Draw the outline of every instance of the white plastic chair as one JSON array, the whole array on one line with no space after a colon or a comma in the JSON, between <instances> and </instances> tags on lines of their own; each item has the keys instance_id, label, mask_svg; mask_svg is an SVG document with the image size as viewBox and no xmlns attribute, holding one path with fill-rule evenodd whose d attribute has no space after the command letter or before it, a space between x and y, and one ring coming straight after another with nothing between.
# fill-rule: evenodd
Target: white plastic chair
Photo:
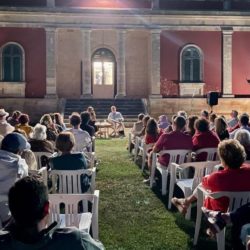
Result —
<instances>
[{"instance_id":1,"label":"white plastic chair","mask_svg":"<svg viewBox=\"0 0 250 250\"><path fill-rule=\"evenodd\" d=\"M206 153L207 155L206 159L203 161L215 161L219 160L219 158L217 152L217 148L204 148L197 150L194 152L196 156L202 153Z\"/></svg>"},{"instance_id":2,"label":"white plastic chair","mask_svg":"<svg viewBox=\"0 0 250 250\"><path fill-rule=\"evenodd\" d=\"M137 136L135 138L135 145L134 152L135 150L134 157L134 162L136 162L138 154L139 154L141 145L142 145L142 138L141 138Z\"/></svg>"},{"instance_id":3,"label":"white plastic chair","mask_svg":"<svg viewBox=\"0 0 250 250\"><path fill-rule=\"evenodd\" d=\"M31 170L27 171L30 173L28 174L35 175L40 175L42 179L44 184L46 185L44 186L47 186L48 178L48 174L47 167L43 167L38 170Z\"/></svg>"},{"instance_id":4,"label":"white plastic chair","mask_svg":"<svg viewBox=\"0 0 250 250\"><path fill-rule=\"evenodd\" d=\"M197 193L198 197L197 202L197 213L195 229L194 241L194 245L198 244L197 243L200 229L201 222L202 212L201 208L203 204L204 198L211 197L209 198L217 199L223 197L228 197L229 201L228 212L234 211L243 205L249 202L250 202L250 191L238 192L231 192L225 191L210 193L201 186L197 186ZM217 234L216 233L217 243L217 249L220 250L224 250L225 248L225 227L222 231Z\"/></svg>"},{"instance_id":5,"label":"white plastic chair","mask_svg":"<svg viewBox=\"0 0 250 250\"><path fill-rule=\"evenodd\" d=\"M167 187L168 175L169 171L168 167L171 163L176 163L181 164L185 162L189 161L191 150L182 149L179 149L175 150L163 150L158 153L153 153L152 160L152 166L150 180L150 186L152 189L154 180L155 172L156 168L158 169L162 176L162 195L166 195ZM169 156L169 161L168 166L167 166L161 165L158 161L158 156L162 156L166 154L170 155Z\"/></svg>"},{"instance_id":6,"label":"white plastic chair","mask_svg":"<svg viewBox=\"0 0 250 250\"><path fill-rule=\"evenodd\" d=\"M147 144L143 141L140 147L139 148L140 151L142 155L142 163L141 168L142 172L144 170L147 158L149 156L148 151L150 149L152 149L155 143L151 143Z\"/></svg>"},{"instance_id":7,"label":"white plastic chair","mask_svg":"<svg viewBox=\"0 0 250 250\"><path fill-rule=\"evenodd\" d=\"M94 194L49 194L50 208L50 218L51 224L53 221L57 221L61 228L66 227L74 226L81 230L83 230L89 233L91 225L92 227L92 235L94 239L98 239L98 214L99 194L99 190L95 190ZM87 203L91 201L92 205L91 212L89 212L88 205L85 211L83 207L83 212L79 213L79 202ZM64 209L64 213L61 213L60 208L60 203L65 205Z\"/></svg>"},{"instance_id":8,"label":"white plastic chair","mask_svg":"<svg viewBox=\"0 0 250 250\"><path fill-rule=\"evenodd\" d=\"M41 157L44 156L45 156L49 158L52 156L52 153L46 152L34 152L36 158L38 170L39 169L43 167L42 164Z\"/></svg>"},{"instance_id":9,"label":"white plastic chair","mask_svg":"<svg viewBox=\"0 0 250 250\"><path fill-rule=\"evenodd\" d=\"M70 170L53 170L51 171L52 185L52 193L56 193L57 181L58 179L59 183L59 187L57 188L57 192L60 193L68 194L72 193L77 194L81 194L82 192L81 183L81 177L82 175L86 175L91 176L90 193L94 193L95 187L96 167L90 169Z\"/></svg>"},{"instance_id":10,"label":"white plastic chair","mask_svg":"<svg viewBox=\"0 0 250 250\"><path fill-rule=\"evenodd\" d=\"M205 161L203 162L192 162L180 164L180 165L175 163L171 163L169 167L170 169L170 181L169 192L168 209L171 209L171 200L173 196L175 184L181 189L184 194L185 199L186 198L191 195L194 190L201 182L203 177L208 174L212 173L216 165L220 164L220 162L218 161ZM193 167L195 171L194 172L194 177L192 178L182 178L182 173L188 169L189 167ZM186 219L190 219L191 213L191 206L189 206L185 217Z\"/></svg>"},{"instance_id":11,"label":"white plastic chair","mask_svg":"<svg viewBox=\"0 0 250 250\"><path fill-rule=\"evenodd\" d=\"M81 152L83 153L85 158L87 162L88 168L93 168L95 165L95 152Z\"/></svg>"}]
</instances>

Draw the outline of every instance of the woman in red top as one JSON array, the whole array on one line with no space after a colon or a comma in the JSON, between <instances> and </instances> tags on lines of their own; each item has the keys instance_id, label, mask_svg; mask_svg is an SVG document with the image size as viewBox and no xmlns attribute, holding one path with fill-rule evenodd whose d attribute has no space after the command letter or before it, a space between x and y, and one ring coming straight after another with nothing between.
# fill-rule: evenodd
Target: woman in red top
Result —
<instances>
[{"instance_id":1,"label":"woman in red top","mask_svg":"<svg viewBox=\"0 0 250 250\"><path fill-rule=\"evenodd\" d=\"M243 164L246 158L246 154L243 146L236 140L230 139L232 140L225 140L221 142L218 147L218 151L221 161L221 163L224 168L223 170L215 172L207 176L203 177L202 184L203 187L211 192L228 191L236 192L241 191L250 191L250 167ZM227 197L221 197L223 198L216 199L206 198L204 202L204 206L208 209L217 211L226 212L229 204L229 201ZM181 199L173 198L172 202L178 209L181 213L185 214L189 205L193 202L197 200L197 194L195 189L192 195L185 199Z\"/></svg>"},{"instance_id":2,"label":"woman in red top","mask_svg":"<svg viewBox=\"0 0 250 250\"><path fill-rule=\"evenodd\" d=\"M145 137L145 143L148 144L154 143L157 142L157 141L162 133L162 132L163 131L159 130L158 125L155 119L154 118L150 118L147 123Z\"/></svg>"}]
</instances>

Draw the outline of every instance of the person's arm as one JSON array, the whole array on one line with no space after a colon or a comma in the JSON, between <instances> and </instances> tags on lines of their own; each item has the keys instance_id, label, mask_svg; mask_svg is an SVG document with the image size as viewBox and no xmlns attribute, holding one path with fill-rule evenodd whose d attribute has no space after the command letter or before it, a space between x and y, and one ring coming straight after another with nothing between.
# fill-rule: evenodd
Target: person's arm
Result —
<instances>
[{"instance_id":1,"label":"person's arm","mask_svg":"<svg viewBox=\"0 0 250 250\"><path fill-rule=\"evenodd\" d=\"M119 121L122 122L124 121L124 118L120 112L119 113L120 116Z\"/></svg>"}]
</instances>

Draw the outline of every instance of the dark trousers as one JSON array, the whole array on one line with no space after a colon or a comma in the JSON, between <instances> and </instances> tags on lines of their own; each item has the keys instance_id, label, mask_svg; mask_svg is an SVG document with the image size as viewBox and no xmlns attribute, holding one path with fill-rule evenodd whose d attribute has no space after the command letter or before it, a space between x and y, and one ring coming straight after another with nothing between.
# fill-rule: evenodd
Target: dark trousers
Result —
<instances>
[{"instance_id":1,"label":"dark trousers","mask_svg":"<svg viewBox=\"0 0 250 250\"><path fill-rule=\"evenodd\" d=\"M250 203L247 203L247 204L241 207L234 212L233 211L230 215L232 223L231 238L232 236L232 246L234 250L238 250L245 249L245 248L242 243L240 238L241 228L244 224L246 224L250 223Z\"/></svg>"}]
</instances>

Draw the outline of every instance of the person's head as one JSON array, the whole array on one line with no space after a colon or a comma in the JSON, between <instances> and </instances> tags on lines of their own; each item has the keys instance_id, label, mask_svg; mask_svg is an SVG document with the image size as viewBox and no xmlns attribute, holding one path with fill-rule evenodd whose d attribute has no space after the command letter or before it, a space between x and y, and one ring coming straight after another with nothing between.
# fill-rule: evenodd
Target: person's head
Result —
<instances>
[{"instance_id":1,"label":"person's head","mask_svg":"<svg viewBox=\"0 0 250 250\"><path fill-rule=\"evenodd\" d=\"M182 116L177 116L174 120L173 126L174 130L176 130L181 131L185 129L186 123L186 119Z\"/></svg>"},{"instance_id":2,"label":"person's head","mask_svg":"<svg viewBox=\"0 0 250 250\"><path fill-rule=\"evenodd\" d=\"M116 107L115 106L111 106L111 112L115 113L116 111Z\"/></svg>"},{"instance_id":3,"label":"person's head","mask_svg":"<svg viewBox=\"0 0 250 250\"><path fill-rule=\"evenodd\" d=\"M15 110L14 112L13 110L12 117L12 118L16 120L19 119L19 118L21 114L21 112L17 110Z\"/></svg>"},{"instance_id":4,"label":"person's head","mask_svg":"<svg viewBox=\"0 0 250 250\"><path fill-rule=\"evenodd\" d=\"M217 118L217 115L214 113L213 113L209 115L209 121L212 123L214 123L216 118Z\"/></svg>"},{"instance_id":5,"label":"person's head","mask_svg":"<svg viewBox=\"0 0 250 250\"><path fill-rule=\"evenodd\" d=\"M79 128L81 122L81 118L79 114L75 113L71 115L70 118L70 124L75 128Z\"/></svg>"},{"instance_id":6,"label":"person's head","mask_svg":"<svg viewBox=\"0 0 250 250\"><path fill-rule=\"evenodd\" d=\"M157 135L158 133L158 126L156 120L154 118L150 118L147 123L146 128L146 133L150 135Z\"/></svg>"},{"instance_id":7,"label":"person's head","mask_svg":"<svg viewBox=\"0 0 250 250\"><path fill-rule=\"evenodd\" d=\"M87 108L87 112L91 113L94 112L94 108L91 106L90 106Z\"/></svg>"},{"instance_id":8,"label":"person's head","mask_svg":"<svg viewBox=\"0 0 250 250\"><path fill-rule=\"evenodd\" d=\"M178 115L173 115L171 118L171 123L173 124L175 119L177 116Z\"/></svg>"},{"instance_id":9,"label":"person's head","mask_svg":"<svg viewBox=\"0 0 250 250\"><path fill-rule=\"evenodd\" d=\"M149 115L145 115L142 121L143 121L143 126L146 127L147 123L150 118L150 116Z\"/></svg>"},{"instance_id":10,"label":"person's head","mask_svg":"<svg viewBox=\"0 0 250 250\"><path fill-rule=\"evenodd\" d=\"M209 118L209 112L206 110L202 110L201 113L201 118L208 120Z\"/></svg>"},{"instance_id":11,"label":"person's head","mask_svg":"<svg viewBox=\"0 0 250 250\"><path fill-rule=\"evenodd\" d=\"M0 109L0 120L6 120L7 116L9 116L9 113L4 110L5 109Z\"/></svg>"},{"instance_id":12,"label":"person's head","mask_svg":"<svg viewBox=\"0 0 250 250\"><path fill-rule=\"evenodd\" d=\"M54 113L54 117L55 123L59 125L63 124L63 118L61 114L59 113Z\"/></svg>"},{"instance_id":13,"label":"person's head","mask_svg":"<svg viewBox=\"0 0 250 250\"><path fill-rule=\"evenodd\" d=\"M182 110L177 112L177 116L183 116L186 120L188 116L186 112L187 111Z\"/></svg>"},{"instance_id":14,"label":"person's head","mask_svg":"<svg viewBox=\"0 0 250 250\"><path fill-rule=\"evenodd\" d=\"M32 228L36 227L38 223L46 217L49 213L49 203L47 187L44 184L42 180L37 177L33 176L28 176L19 180L10 188L8 196L9 203L9 208L14 219L16 224L20 227L27 228Z\"/></svg>"},{"instance_id":15,"label":"person's head","mask_svg":"<svg viewBox=\"0 0 250 250\"><path fill-rule=\"evenodd\" d=\"M30 149L30 145L25 137L21 134L13 132L14 133L7 134L2 141L1 148L3 150L16 154L20 154L23 150L28 149Z\"/></svg>"},{"instance_id":16,"label":"person's head","mask_svg":"<svg viewBox=\"0 0 250 250\"><path fill-rule=\"evenodd\" d=\"M26 114L21 114L19 118L19 120L18 120L21 125L25 125L29 123L29 116Z\"/></svg>"},{"instance_id":17,"label":"person's head","mask_svg":"<svg viewBox=\"0 0 250 250\"><path fill-rule=\"evenodd\" d=\"M192 135L195 133L195 127L194 126L195 122L198 118L198 116L192 115L188 117L188 129L190 133L191 131Z\"/></svg>"},{"instance_id":18,"label":"person's head","mask_svg":"<svg viewBox=\"0 0 250 250\"><path fill-rule=\"evenodd\" d=\"M46 140L47 136L46 132L47 130L46 126L40 124L36 124L35 126L32 134L31 137L36 140Z\"/></svg>"},{"instance_id":19,"label":"person's head","mask_svg":"<svg viewBox=\"0 0 250 250\"><path fill-rule=\"evenodd\" d=\"M218 146L218 153L222 163L223 167L227 167L231 169L237 169L241 167L246 158L246 155L244 147L240 144L240 142L234 139L228 139L230 140L225 140L220 142Z\"/></svg>"},{"instance_id":20,"label":"person's head","mask_svg":"<svg viewBox=\"0 0 250 250\"><path fill-rule=\"evenodd\" d=\"M145 115L143 113L139 113L141 114L138 114L138 121L142 121Z\"/></svg>"},{"instance_id":21,"label":"person's head","mask_svg":"<svg viewBox=\"0 0 250 250\"><path fill-rule=\"evenodd\" d=\"M240 117L239 121L241 126L247 126L249 122L249 116L246 114L242 114Z\"/></svg>"},{"instance_id":22,"label":"person's head","mask_svg":"<svg viewBox=\"0 0 250 250\"><path fill-rule=\"evenodd\" d=\"M227 128L227 124L224 118L222 117L217 117L215 120L215 131L218 133L225 131Z\"/></svg>"},{"instance_id":23,"label":"person's head","mask_svg":"<svg viewBox=\"0 0 250 250\"><path fill-rule=\"evenodd\" d=\"M162 115L160 116L159 117L159 122L162 123L168 122L168 119L166 115Z\"/></svg>"},{"instance_id":24,"label":"person's head","mask_svg":"<svg viewBox=\"0 0 250 250\"><path fill-rule=\"evenodd\" d=\"M200 118L196 120L195 123L195 129L200 132L204 132L209 131L209 124L207 120L203 118Z\"/></svg>"},{"instance_id":25,"label":"person's head","mask_svg":"<svg viewBox=\"0 0 250 250\"><path fill-rule=\"evenodd\" d=\"M90 120L90 116L89 112L85 111L80 114L81 118L81 123L84 124L88 124Z\"/></svg>"},{"instance_id":26,"label":"person's head","mask_svg":"<svg viewBox=\"0 0 250 250\"><path fill-rule=\"evenodd\" d=\"M232 110L230 114L232 118L237 118L238 114L238 111L234 110Z\"/></svg>"},{"instance_id":27,"label":"person's head","mask_svg":"<svg viewBox=\"0 0 250 250\"><path fill-rule=\"evenodd\" d=\"M49 114L45 114L41 117L40 122L40 124L45 125L47 127L53 124L53 122L51 116Z\"/></svg>"},{"instance_id":28,"label":"person's head","mask_svg":"<svg viewBox=\"0 0 250 250\"><path fill-rule=\"evenodd\" d=\"M241 129L237 131L234 136L234 139L238 140L242 146L243 145L245 147L249 146L250 144L250 133L249 131L244 129Z\"/></svg>"},{"instance_id":29,"label":"person's head","mask_svg":"<svg viewBox=\"0 0 250 250\"><path fill-rule=\"evenodd\" d=\"M63 153L70 153L73 148L75 144L75 140L74 135L70 132L62 132L57 136L56 143L56 148Z\"/></svg>"}]
</instances>

